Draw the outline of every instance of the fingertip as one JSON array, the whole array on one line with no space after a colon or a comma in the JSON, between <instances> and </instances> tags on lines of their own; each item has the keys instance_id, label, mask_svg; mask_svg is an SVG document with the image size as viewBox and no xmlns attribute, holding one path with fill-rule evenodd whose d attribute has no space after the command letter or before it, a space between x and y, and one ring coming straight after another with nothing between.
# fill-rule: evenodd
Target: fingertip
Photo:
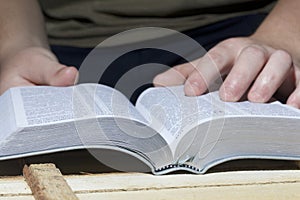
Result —
<instances>
[{"instance_id":1,"label":"fingertip","mask_svg":"<svg viewBox=\"0 0 300 200\"><path fill-rule=\"evenodd\" d=\"M202 90L201 85L198 81L188 81L185 83L184 90L185 94L188 96L198 96L204 93L205 91Z\"/></svg>"},{"instance_id":2,"label":"fingertip","mask_svg":"<svg viewBox=\"0 0 300 200\"><path fill-rule=\"evenodd\" d=\"M291 104L286 104L288 105L295 108L299 109L300 107L298 104L294 103L289 103Z\"/></svg>"},{"instance_id":3,"label":"fingertip","mask_svg":"<svg viewBox=\"0 0 300 200\"><path fill-rule=\"evenodd\" d=\"M166 85L165 80L164 73L162 73L157 75L156 75L153 80L153 85L156 87L161 87Z\"/></svg>"},{"instance_id":4,"label":"fingertip","mask_svg":"<svg viewBox=\"0 0 300 200\"><path fill-rule=\"evenodd\" d=\"M230 99L232 99L231 95L229 95L224 91L225 90L220 88L219 92L219 96L221 100L226 101L233 101Z\"/></svg>"},{"instance_id":5,"label":"fingertip","mask_svg":"<svg viewBox=\"0 0 300 200\"><path fill-rule=\"evenodd\" d=\"M185 82L185 77L176 70L172 68L160 74L156 75L153 81L154 86L158 86L159 87L164 86L181 85Z\"/></svg>"},{"instance_id":6,"label":"fingertip","mask_svg":"<svg viewBox=\"0 0 300 200\"><path fill-rule=\"evenodd\" d=\"M266 101L266 97L265 99L261 94L256 91L250 91L247 96L247 99L252 102L259 103L263 103L267 101L269 100L267 99Z\"/></svg>"},{"instance_id":7,"label":"fingertip","mask_svg":"<svg viewBox=\"0 0 300 200\"><path fill-rule=\"evenodd\" d=\"M78 84L79 80L79 72L76 73L76 79L75 77L74 84L72 85L74 85Z\"/></svg>"},{"instance_id":8,"label":"fingertip","mask_svg":"<svg viewBox=\"0 0 300 200\"><path fill-rule=\"evenodd\" d=\"M300 108L300 98L297 102L297 96L294 94L292 94L288 99L286 103L288 105L298 109Z\"/></svg>"},{"instance_id":9,"label":"fingertip","mask_svg":"<svg viewBox=\"0 0 300 200\"><path fill-rule=\"evenodd\" d=\"M68 67L64 65L61 65L61 69L57 71L56 75L54 76L50 82L51 84L49 85L60 86L70 86L76 84L77 79L79 75L78 74L78 70L74 67Z\"/></svg>"},{"instance_id":10,"label":"fingertip","mask_svg":"<svg viewBox=\"0 0 300 200\"><path fill-rule=\"evenodd\" d=\"M219 92L220 99L227 102L235 102L239 100L239 99L234 93L234 92L233 88L228 86L224 86L224 84L223 84L220 89Z\"/></svg>"},{"instance_id":11,"label":"fingertip","mask_svg":"<svg viewBox=\"0 0 300 200\"><path fill-rule=\"evenodd\" d=\"M65 80L67 85L74 85L78 82L79 78L79 73L77 69L75 67L71 66L65 68L63 73L65 73L61 76L63 76Z\"/></svg>"}]
</instances>

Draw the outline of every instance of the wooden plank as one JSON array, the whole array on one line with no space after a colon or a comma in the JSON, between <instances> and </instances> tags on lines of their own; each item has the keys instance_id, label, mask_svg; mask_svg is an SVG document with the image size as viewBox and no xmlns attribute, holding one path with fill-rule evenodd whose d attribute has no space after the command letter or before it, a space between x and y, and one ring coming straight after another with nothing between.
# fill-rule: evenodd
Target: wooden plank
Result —
<instances>
[{"instance_id":1,"label":"wooden plank","mask_svg":"<svg viewBox=\"0 0 300 200\"><path fill-rule=\"evenodd\" d=\"M75 193L82 193L86 191L108 192L121 191L131 191L155 189L169 189L197 187L207 188L210 187L221 187L247 185L270 185L278 183L279 184L300 183L300 170L277 170L275 171L248 171L226 172L214 173L201 175L187 174L180 174L157 176L151 174L135 173L111 173L80 176L82 175L64 176L67 182Z\"/></svg>"},{"instance_id":2,"label":"wooden plank","mask_svg":"<svg viewBox=\"0 0 300 200\"><path fill-rule=\"evenodd\" d=\"M291 184L280 184L257 185L226 186L226 187L223 186L219 187L217 186L204 188L206 187L175 188L155 190L153 189L141 191L142 190L134 191L103 192L85 193L77 194L81 200L94 200L103 199L118 200L125 199L138 200L142 199L147 200L184 199L186 200L191 199L196 199L207 200L216 199L229 200L233 199L254 200L252 199L261 200L274 200L278 199L293 200L297 200L300 198L299 191L300 187L300 183Z\"/></svg>"},{"instance_id":3,"label":"wooden plank","mask_svg":"<svg viewBox=\"0 0 300 200\"><path fill-rule=\"evenodd\" d=\"M25 165L23 172L26 181L31 189L34 197L38 200L42 199L45 200L59 200L63 199L74 200L78 200L78 199L69 186L62 175L60 171L56 168L54 164L34 164L29 166Z\"/></svg>"},{"instance_id":4,"label":"wooden plank","mask_svg":"<svg viewBox=\"0 0 300 200\"><path fill-rule=\"evenodd\" d=\"M102 198L107 199L192 199L217 199L215 198L226 199L240 198L247 199L300 199L300 171L296 170L285 171L247 171L233 172L215 173L202 175L184 174L158 176L154 176L149 174L129 173L121 173L97 175L73 176L67 176L65 177L70 186L80 199L98 199Z\"/></svg>"},{"instance_id":5,"label":"wooden plank","mask_svg":"<svg viewBox=\"0 0 300 200\"><path fill-rule=\"evenodd\" d=\"M32 195L28 196L24 195L26 196L22 195L19 195L15 196L0 196L0 200L35 200L33 196Z\"/></svg>"},{"instance_id":6,"label":"wooden plank","mask_svg":"<svg viewBox=\"0 0 300 200\"><path fill-rule=\"evenodd\" d=\"M16 176L14 177L0 177L0 197L6 196L21 195L31 195L32 193L28 185L24 180L24 177L20 176Z\"/></svg>"},{"instance_id":7,"label":"wooden plank","mask_svg":"<svg viewBox=\"0 0 300 200\"><path fill-rule=\"evenodd\" d=\"M236 198L251 199L300 199L300 170L271 170L269 171L238 171L230 172L210 173L202 175L184 174L178 174L159 176L155 176L150 174L134 173L113 173L82 175L73 175L63 176L78 198L83 200L104 199L174 199L232 199ZM5 199L13 200L17 199L26 200L32 200L34 199L26 183L22 177L0 178L0 200Z\"/></svg>"},{"instance_id":8,"label":"wooden plank","mask_svg":"<svg viewBox=\"0 0 300 200\"><path fill-rule=\"evenodd\" d=\"M0 177L0 200L34 200L34 198L32 195L32 193L27 183L25 182L24 177L20 176L16 176L14 177Z\"/></svg>"}]
</instances>

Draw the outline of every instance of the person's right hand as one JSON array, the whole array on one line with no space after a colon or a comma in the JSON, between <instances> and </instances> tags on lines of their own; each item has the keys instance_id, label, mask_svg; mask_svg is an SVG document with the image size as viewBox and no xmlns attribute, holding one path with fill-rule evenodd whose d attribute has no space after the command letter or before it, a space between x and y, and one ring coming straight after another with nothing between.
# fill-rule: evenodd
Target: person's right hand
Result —
<instances>
[{"instance_id":1,"label":"person's right hand","mask_svg":"<svg viewBox=\"0 0 300 200\"><path fill-rule=\"evenodd\" d=\"M40 85L63 86L67 86L74 85L78 76L78 70L74 67L68 67L59 63L54 54L47 49L39 47L30 47L22 50L12 55L10 55L0 61L0 94L4 93L8 89L12 87L19 86Z\"/></svg>"}]
</instances>

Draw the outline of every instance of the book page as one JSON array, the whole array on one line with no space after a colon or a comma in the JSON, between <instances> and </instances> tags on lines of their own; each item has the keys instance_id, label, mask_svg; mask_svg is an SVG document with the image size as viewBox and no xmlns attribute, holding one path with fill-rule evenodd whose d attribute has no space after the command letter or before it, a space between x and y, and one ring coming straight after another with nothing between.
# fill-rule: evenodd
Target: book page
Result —
<instances>
[{"instance_id":1,"label":"book page","mask_svg":"<svg viewBox=\"0 0 300 200\"><path fill-rule=\"evenodd\" d=\"M146 124L148 123L145 118L141 115L130 101L119 91L107 86L98 84L85 84L77 86L78 88L82 87L89 95L85 95L92 97L85 100L92 107L94 111L97 116L101 115L102 116L110 116L119 117L136 120Z\"/></svg>"},{"instance_id":2,"label":"book page","mask_svg":"<svg viewBox=\"0 0 300 200\"><path fill-rule=\"evenodd\" d=\"M180 139L191 127L195 126L205 120L215 117L219 117L225 115L225 104L221 101L217 101L214 97L218 93L211 93L197 97L188 97L184 95L183 86L177 86L175 87L166 87L152 88L145 91L138 99L136 105L137 109L151 122L151 126L165 137L169 144L175 148Z\"/></svg>"},{"instance_id":3,"label":"book page","mask_svg":"<svg viewBox=\"0 0 300 200\"><path fill-rule=\"evenodd\" d=\"M14 111L12 102L11 97L11 93L9 90L0 96L0 139L0 143L2 143L8 135L12 134L17 129L15 117L15 111Z\"/></svg>"},{"instance_id":4,"label":"book page","mask_svg":"<svg viewBox=\"0 0 300 200\"><path fill-rule=\"evenodd\" d=\"M37 86L33 87L19 87L11 89L14 105L14 106L18 113L17 118L18 126L22 127L27 126L42 124L51 123L58 121L73 120L72 101L72 87L59 87Z\"/></svg>"},{"instance_id":5,"label":"book page","mask_svg":"<svg viewBox=\"0 0 300 200\"><path fill-rule=\"evenodd\" d=\"M300 111L299 110L289 106L285 104L283 104L277 101L270 103L255 103L247 101L242 101L244 102L227 102L228 108L230 110L235 110L239 111L235 114L238 115L243 116L248 115L253 117L258 116L271 116L276 117L274 116L281 117L297 117L300 115Z\"/></svg>"},{"instance_id":6,"label":"book page","mask_svg":"<svg viewBox=\"0 0 300 200\"><path fill-rule=\"evenodd\" d=\"M146 123L145 119L136 110L134 106L120 93L108 87L95 84L83 84L78 86L68 87L55 87L45 86L23 87L12 88L13 100L15 108L18 112L17 120L19 126L28 126L67 121L71 121L75 119L81 119L90 118L98 116L116 116L138 120Z\"/></svg>"}]
</instances>

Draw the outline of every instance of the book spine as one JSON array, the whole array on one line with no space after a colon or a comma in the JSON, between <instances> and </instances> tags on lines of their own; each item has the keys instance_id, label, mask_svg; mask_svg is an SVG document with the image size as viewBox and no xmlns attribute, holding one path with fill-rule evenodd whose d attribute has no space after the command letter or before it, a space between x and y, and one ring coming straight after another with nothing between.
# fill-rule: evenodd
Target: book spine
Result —
<instances>
[{"instance_id":1,"label":"book spine","mask_svg":"<svg viewBox=\"0 0 300 200\"><path fill-rule=\"evenodd\" d=\"M169 164L171 165L167 165L163 167L156 169L155 170L155 174L162 174L167 173L173 171L182 170L189 171L195 173L201 173L201 170L198 168L194 166L186 164Z\"/></svg>"}]
</instances>

